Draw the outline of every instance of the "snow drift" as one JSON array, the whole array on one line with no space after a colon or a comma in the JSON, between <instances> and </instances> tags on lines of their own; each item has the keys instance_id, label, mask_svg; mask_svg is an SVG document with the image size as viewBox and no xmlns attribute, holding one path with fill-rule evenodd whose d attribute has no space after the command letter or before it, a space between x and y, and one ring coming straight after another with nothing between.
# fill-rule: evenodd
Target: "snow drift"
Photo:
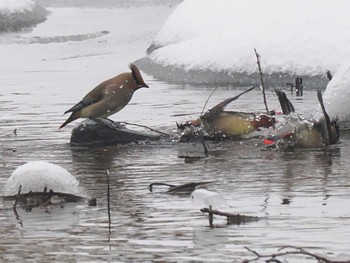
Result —
<instances>
[{"instance_id":1,"label":"snow drift","mask_svg":"<svg viewBox=\"0 0 350 263\"><path fill-rule=\"evenodd\" d=\"M56 193L72 194L77 196L81 195L81 191L78 186L79 184L78 180L65 169L57 165L43 161L33 161L22 165L17 168L8 179L4 191L4 196L15 196L17 193L20 186L21 186L21 193L23 194L31 192L35 193L39 193L43 192L46 186L47 190L52 190Z\"/></svg>"},{"instance_id":2,"label":"snow drift","mask_svg":"<svg viewBox=\"0 0 350 263\"><path fill-rule=\"evenodd\" d=\"M323 96L325 102L325 106L329 115L332 120L338 117L341 130L350 129L350 67L350 61L348 61L341 66L327 86L326 90Z\"/></svg>"},{"instance_id":3,"label":"snow drift","mask_svg":"<svg viewBox=\"0 0 350 263\"><path fill-rule=\"evenodd\" d=\"M285 86L286 82L291 82L298 74L304 78L304 87L325 88L328 82L325 70L336 71L338 67L350 53L347 44L350 40L349 21L348 16L350 9L350 2L343 0L312 0L308 1L296 0L281 1L277 0L221 0L215 1L185 0L174 11L168 19L148 50L148 56L138 61L140 67L146 72L160 79L181 83L222 84L228 84L238 86L250 85L258 82L256 59L254 52L255 47L261 56L262 67L268 84L272 86Z\"/></svg>"},{"instance_id":4,"label":"snow drift","mask_svg":"<svg viewBox=\"0 0 350 263\"><path fill-rule=\"evenodd\" d=\"M35 3L31 0L0 0L0 32L6 32L19 31L25 28L33 26L44 21L45 21L47 14L48 16L48 11Z\"/></svg>"}]
</instances>

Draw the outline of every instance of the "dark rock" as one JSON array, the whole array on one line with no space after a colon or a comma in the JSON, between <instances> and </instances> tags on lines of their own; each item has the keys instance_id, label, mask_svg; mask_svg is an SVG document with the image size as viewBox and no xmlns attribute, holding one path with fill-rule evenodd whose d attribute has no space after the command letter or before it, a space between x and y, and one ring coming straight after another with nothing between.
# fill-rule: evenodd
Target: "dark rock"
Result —
<instances>
[{"instance_id":1,"label":"dark rock","mask_svg":"<svg viewBox=\"0 0 350 263\"><path fill-rule=\"evenodd\" d=\"M127 128L119 123L111 121L105 122L97 122L90 120L87 122L82 122L78 127L74 128L72 132L70 144L71 146L92 147L114 145L121 144L125 144L133 142L144 141L153 141L160 140L161 136L142 132L134 131Z\"/></svg>"}]
</instances>

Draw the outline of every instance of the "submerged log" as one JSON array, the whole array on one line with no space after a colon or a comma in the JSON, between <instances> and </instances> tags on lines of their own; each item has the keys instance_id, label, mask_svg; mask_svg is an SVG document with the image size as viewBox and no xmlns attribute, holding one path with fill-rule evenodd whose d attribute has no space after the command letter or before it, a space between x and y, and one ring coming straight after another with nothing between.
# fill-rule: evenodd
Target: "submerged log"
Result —
<instances>
[{"instance_id":1,"label":"submerged log","mask_svg":"<svg viewBox=\"0 0 350 263\"><path fill-rule=\"evenodd\" d=\"M92 147L114 145L121 144L125 144L133 142L144 141L154 141L159 140L162 136L153 134L131 130L117 122L109 121L111 120L101 122L99 121L88 120L81 123L80 125L73 129L70 142L70 146Z\"/></svg>"},{"instance_id":2,"label":"submerged log","mask_svg":"<svg viewBox=\"0 0 350 263\"><path fill-rule=\"evenodd\" d=\"M229 213L227 212L223 212L216 210L211 209L211 207L209 208L203 208L199 210L204 213L208 213L209 217L209 221L210 227L214 227L213 220L213 215L225 216L227 219L227 224L238 224L236 225L245 224L251 222L256 222L260 220L260 218L256 216L250 216L238 214Z\"/></svg>"}]
</instances>

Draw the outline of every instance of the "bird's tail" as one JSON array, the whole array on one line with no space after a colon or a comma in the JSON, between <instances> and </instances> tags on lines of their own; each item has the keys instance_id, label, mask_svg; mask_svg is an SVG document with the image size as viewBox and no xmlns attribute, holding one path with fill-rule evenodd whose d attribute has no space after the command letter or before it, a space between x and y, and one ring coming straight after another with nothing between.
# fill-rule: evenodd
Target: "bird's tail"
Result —
<instances>
[{"instance_id":1,"label":"bird's tail","mask_svg":"<svg viewBox=\"0 0 350 263\"><path fill-rule=\"evenodd\" d=\"M64 127L68 124L79 118L80 118L80 116L79 112L72 112L72 114L70 116L59 128L60 129Z\"/></svg>"}]
</instances>

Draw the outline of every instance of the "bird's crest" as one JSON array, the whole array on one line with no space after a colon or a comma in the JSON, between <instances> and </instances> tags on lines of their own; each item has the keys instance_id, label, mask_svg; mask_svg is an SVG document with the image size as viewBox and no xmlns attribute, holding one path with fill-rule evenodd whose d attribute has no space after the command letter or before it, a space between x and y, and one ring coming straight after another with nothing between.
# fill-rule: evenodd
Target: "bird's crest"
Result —
<instances>
[{"instance_id":1,"label":"bird's crest","mask_svg":"<svg viewBox=\"0 0 350 263\"><path fill-rule=\"evenodd\" d=\"M132 76L135 81L135 83L138 85L136 86L144 87L148 87L148 85L146 85L137 66L131 63L129 64L129 68L130 68L132 72Z\"/></svg>"}]
</instances>

